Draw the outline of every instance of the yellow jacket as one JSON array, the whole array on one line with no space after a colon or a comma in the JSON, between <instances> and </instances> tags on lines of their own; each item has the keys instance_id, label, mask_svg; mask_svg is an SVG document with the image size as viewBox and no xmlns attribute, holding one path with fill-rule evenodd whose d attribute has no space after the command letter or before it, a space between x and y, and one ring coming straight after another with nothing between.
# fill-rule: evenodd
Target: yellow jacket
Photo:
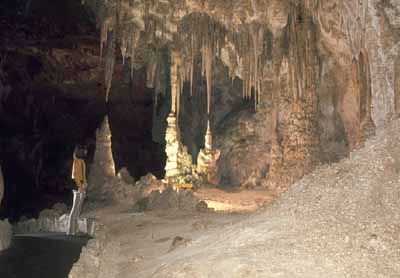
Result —
<instances>
[{"instance_id":1,"label":"yellow jacket","mask_svg":"<svg viewBox=\"0 0 400 278\"><path fill-rule=\"evenodd\" d=\"M72 173L72 179L74 179L78 187L81 188L85 185L87 184L86 177L86 168L84 160L77 158L75 158L73 162Z\"/></svg>"}]
</instances>

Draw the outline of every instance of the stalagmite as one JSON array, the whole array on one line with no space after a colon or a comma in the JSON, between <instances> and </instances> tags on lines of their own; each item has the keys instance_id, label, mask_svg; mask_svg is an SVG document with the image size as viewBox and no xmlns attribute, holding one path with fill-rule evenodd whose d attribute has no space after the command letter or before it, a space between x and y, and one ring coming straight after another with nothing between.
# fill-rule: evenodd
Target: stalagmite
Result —
<instances>
[{"instance_id":1,"label":"stalagmite","mask_svg":"<svg viewBox=\"0 0 400 278\"><path fill-rule=\"evenodd\" d=\"M108 179L115 177L115 165L112 152L112 145L111 138L112 136L108 120L108 116L105 116L101 128L96 131L96 147L93 162L90 170L88 182L89 184L89 198L92 191L97 192L101 188Z\"/></svg>"},{"instance_id":2,"label":"stalagmite","mask_svg":"<svg viewBox=\"0 0 400 278\"><path fill-rule=\"evenodd\" d=\"M205 138L205 148L201 149L198 156L197 161L197 165L196 172L200 179L201 179L208 183L216 185L219 184L218 173L218 164L217 164L221 154L221 150L213 148L212 135L210 125L210 121L208 120L206 133Z\"/></svg>"},{"instance_id":3,"label":"stalagmite","mask_svg":"<svg viewBox=\"0 0 400 278\"><path fill-rule=\"evenodd\" d=\"M179 71L180 59L179 54L175 51L171 51L171 72L170 70L171 78L171 111L167 119L167 124L168 122L165 138L167 159L165 169L165 175L166 179L175 182L181 177L191 173L191 165L192 163L190 155L188 155L186 148L181 145L179 127L177 123L177 115L178 107L177 101L179 101L178 94L179 96L179 88L180 84Z\"/></svg>"}]
</instances>

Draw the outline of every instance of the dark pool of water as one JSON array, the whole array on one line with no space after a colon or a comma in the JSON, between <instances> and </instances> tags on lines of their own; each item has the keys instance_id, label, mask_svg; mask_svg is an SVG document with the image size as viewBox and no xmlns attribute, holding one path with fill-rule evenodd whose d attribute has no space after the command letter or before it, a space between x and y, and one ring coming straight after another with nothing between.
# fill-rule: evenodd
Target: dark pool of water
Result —
<instances>
[{"instance_id":1,"label":"dark pool of water","mask_svg":"<svg viewBox=\"0 0 400 278\"><path fill-rule=\"evenodd\" d=\"M86 244L89 239L88 237L74 237L66 236L63 234L50 233L46 234L19 235L14 237L11 247L7 250L0 252L0 278L67 278L70 271L73 265L79 258L82 247Z\"/></svg>"}]
</instances>

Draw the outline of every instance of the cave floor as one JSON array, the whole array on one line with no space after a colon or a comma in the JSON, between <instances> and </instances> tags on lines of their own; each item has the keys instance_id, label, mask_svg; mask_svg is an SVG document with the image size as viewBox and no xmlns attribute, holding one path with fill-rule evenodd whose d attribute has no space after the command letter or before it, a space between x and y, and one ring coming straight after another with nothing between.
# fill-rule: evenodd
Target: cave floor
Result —
<instances>
[{"instance_id":1,"label":"cave floor","mask_svg":"<svg viewBox=\"0 0 400 278\"><path fill-rule=\"evenodd\" d=\"M153 268L165 264L164 256L184 250L195 241L200 238L216 232L224 227L228 227L247 218L254 213L244 212L189 212L173 210L159 211L154 211L142 213L127 213L122 210L119 212L114 208L108 209L94 211L92 216L101 219L101 223L106 227L107 234L113 236L108 238L107 257L102 268L113 274L111 277L125 278L134 277L148 277L152 271Z\"/></svg>"},{"instance_id":2,"label":"cave floor","mask_svg":"<svg viewBox=\"0 0 400 278\"><path fill-rule=\"evenodd\" d=\"M127 208L122 206L118 207L114 206L89 211L84 213L84 217L94 218L102 226L101 230L112 237L108 237L107 258L101 268L110 273L111 277L125 278L132 277L147 277L147 271L163 264L163 256L184 249L197 239L216 232L224 227L228 227L247 218L258 210L274 200L273 194L265 190L254 190L240 189L230 192L215 188L198 188L194 193L200 200L204 200L212 210L207 212L191 211L183 211L171 209L162 211L130 212Z\"/></svg>"},{"instance_id":3,"label":"cave floor","mask_svg":"<svg viewBox=\"0 0 400 278\"><path fill-rule=\"evenodd\" d=\"M42 234L20 235L14 237L10 249L0 252L0 277L9 278L20 278L24 277L39 278L66 278L72 266L78 259L82 248L88 241L88 237L68 237L62 234L52 233Z\"/></svg>"}]
</instances>

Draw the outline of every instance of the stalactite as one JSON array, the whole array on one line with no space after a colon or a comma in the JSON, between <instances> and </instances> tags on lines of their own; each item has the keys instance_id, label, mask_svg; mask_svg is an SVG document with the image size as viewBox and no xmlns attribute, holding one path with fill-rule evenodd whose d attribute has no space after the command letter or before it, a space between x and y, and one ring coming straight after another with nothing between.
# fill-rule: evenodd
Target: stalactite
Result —
<instances>
[{"instance_id":1,"label":"stalactite","mask_svg":"<svg viewBox=\"0 0 400 278\"><path fill-rule=\"evenodd\" d=\"M109 98L109 94L111 87L115 63L115 52L116 36L114 32L112 32L108 35L109 41L107 44L107 51L105 59L105 76L106 96L105 101L108 102Z\"/></svg>"},{"instance_id":2,"label":"stalactite","mask_svg":"<svg viewBox=\"0 0 400 278\"><path fill-rule=\"evenodd\" d=\"M206 14L200 13L195 13L182 20L178 31L182 36L181 41L182 39L181 51L184 70L181 76L181 82L188 81L190 84L190 91L193 96L193 85L194 75L196 70L195 66L197 57L201 56L201 68L200 70L202 77L205 77L207 85L207 113L210 114L211 110L212 75L212 70L214 58L220 56L221 50L225 42L226 32L225 28Z\"/></svg>"},{"instance_id":3,"label":"stalactite","mask_svg":"<svg viewBox=\"0 0 400 278\"><path fill-rule=\"evenodd\" d=\"M205 72L207 87L207 111L208 115L210 115L211 109L211 103L212 83L212 68L213 54L210 46L206 45L203 49L203 59L205 68Z\"/></svg>"},{"instance_id":4,"label":"stalactite","mask_svg":"<svg viewBox=\"0 0 400 278\"><path fill-rule=\"evenodd\" d=\"M102 25L101 36L101 56L103 51L103 46L106 45L107 50L105 56L105 66L104 64L105 72L105 80L106 94L105 101L108 102L112 81L116 57L116 49L117 39L119 35L118 33L119 21L121 10L121 0L117 0L114 6L110 4L108 7L106 2L106 17ZM111 14L111 16L107 17L107 14Z\"/></svg>"}]
</instances>

